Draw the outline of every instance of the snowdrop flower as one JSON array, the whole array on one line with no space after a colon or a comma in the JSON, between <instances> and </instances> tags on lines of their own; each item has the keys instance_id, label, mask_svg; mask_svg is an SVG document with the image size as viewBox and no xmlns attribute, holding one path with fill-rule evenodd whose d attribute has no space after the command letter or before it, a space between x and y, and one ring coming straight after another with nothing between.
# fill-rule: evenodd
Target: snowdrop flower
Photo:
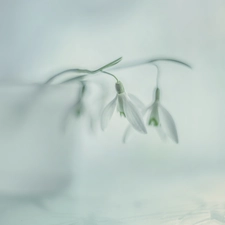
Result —
<instances>
[{"instance_id":1,"label":"snowdrop flower","mask_svg":"<svg viewBox=\"0 0 225 225\"><path fill-rule=\"evenodd\" d=\"M172 117L168 111L161 105L160 100L160 89L156 87L155 95L155 99L153 104L142 111L142 115L148 114L147 124L154 127L161 138L161 139L165 139L167 135L171 139L176 143L178 143L178 136L175 123ZM131 131L131 127L128 127L124 133L123 142L126 142L129 135L130 135Z\"/></svg>"},{"instance_id":2,"label":"snowdrop flower","mask_svg":"<svg viewBox=\"0 0 225 225\"><path fill-rule=\"evenodd\" d=\"M156 127L156 129L161 138L163 138L165 135L169 137L176 143L178 143L178 137L175 123L172 117L168 111L161 105L160 100L160 92L159 88L156 88L155 96L155 100L154 102L151 106L147 108L147 112L150 111L152 111L151 112L148 119L148 125Z\"/></svg>"},{"instance_id":3,"label":"snowdrop flower","mask_svg":"<svg viewBox=\"0 0 225 225\"><path fill-rule=\"evenodd\" d=\"M102 114L101 121L101 127L103 131L107 127L108 123L112 116L115 110L115 109L117 105L117 110L119 111L120 115L126 117L127 119L130 123L133 128L142 133L147 133L147 132L141 113L137 107L142 103L135 96L126 93L123 85L118 79L116 85L115 83L115 88L117 92L117 93L114 99L110 102L108 104L104 109Z\"/></svg>"},{"instance_id":4,"label":"snowdrop flower","mask_svg":"<svg viewBox=\"0 0 225 225\"><path fill-rule=\"evenodd\" d=\"M90 90L92 82L82 81L79 82L80 86L77 95L77 99L66 111L64 117L63 115L62 124L62 131L65 131L70 122L71 118L81 119L85 119L85 121L89 123L89 128L94 132L95 130L97 119L99 116L100 111L99 108L101 108L101 101L97 101L99 100L98 95L91 95L90 97ZM96 100L96 104L90 104L93 99Z\"/></svg>"}]
</instances>

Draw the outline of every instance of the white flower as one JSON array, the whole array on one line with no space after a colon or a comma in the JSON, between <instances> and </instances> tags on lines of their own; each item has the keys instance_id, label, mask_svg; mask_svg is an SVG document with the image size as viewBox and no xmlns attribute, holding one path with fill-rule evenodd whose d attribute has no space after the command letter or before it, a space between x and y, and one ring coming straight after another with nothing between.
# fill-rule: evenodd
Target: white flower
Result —
<instances>
[{"instance_id":1,"label":"white flower","mask_svg":"<svg viewBox=\"0 0 225 225\"><path fill-rule=\"evenodd\" d=\"M104 109L102 114L101 121L101 127L103 131L107 127L108 123L112 116L115 110L117 104L117 108L120 113L120 115L122 115L127 118L128 122L129 121L133 128L142 133L147 133L147 131L143 121L142 116L140 112L136 107L135 104L140 107L141 102L134 96L125 92L123 85L120 81L117 81L116 85L115 85L117 93L114 99L110 102L108 104Z\"/></svg>"},{"instance_id":2,"label":"white flower","mask_svg":"<svg viewBox=\"0 0 225 225\"><path fill-rule=\"evenodd\" d=\"M147 120L148 125L155 127L157 132L161 138L161 139L165 139L167 135L171 139L176 143L178 143L178 136L175 123L172 117L168 111L161 105L160 100L160 92L159 88L157 88L155 94L155 100L153 104L149 107L144 110L142 110L142 114L144 115L149 112L150 112ZM128 127L125 132L124 134L123 141L126 142L129 135L130 135L131 131L131 127Z\"/></svg>"},{"instance_id":3,"label":"white flower","mask_svg":"<svg viewBox=\"0 0 225 225\"><path fill-rule=\"evenodd\" d=\"M70 121L74 116L77 120L80 119L85 119L89 126L90 130L94 132L96 125L96 120L99 116L99 109L101 105L98 105L88 104L92 102L94 97L98 97L95 95L89 96L88 93L91 86L89 85L93 84L93 82L81 81L79 83L80 85L78 90L76 102L75 102L66 110L65 114L62 119L62 126L61 124L62 131L66 131L67 126L68 126ZM97 103L101 104L101 101Z\"/></svg>"}]
</instances>

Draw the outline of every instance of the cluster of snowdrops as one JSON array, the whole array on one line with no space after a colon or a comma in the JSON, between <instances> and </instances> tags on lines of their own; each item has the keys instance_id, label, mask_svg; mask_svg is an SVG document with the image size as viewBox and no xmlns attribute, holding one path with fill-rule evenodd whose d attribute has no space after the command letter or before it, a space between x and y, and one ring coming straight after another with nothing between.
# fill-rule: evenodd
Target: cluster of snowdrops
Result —
<instances>
[{"instance_id":1,"label":"cluster of snowdrops","mask_svg":"<svg viewBox=\"0 0 225 225\"><path fill-rule=\"evenodd\" d=\"M72 110L78 115L82 113L82 100L85 90L85 84L84 80L88 78L91 75L101 73L112 76L115 80L115 96L107 105L103 107L101 114L101 126L102 130L105 130L110 120L117 108L118 113L128 121L129 125L126 129L123 138L123 142L126 142L133 131L136 131L147 135L147 126L153 126L159 135L161 139L165 139L168 137L177 144L178 142L178 135L175 123L173 118L169 112L162 106L160 96L160 89L158 85L158 75L157 78L155 92L153 96L153 103L149 106L145 106L142 101L132 94L126 92L126 89L123 84L115 75L107 71L119 63L123 59L121 57L95 70L79 69L71 69L65 70L55 75L48 79L46 83L49 84L53 82L56 78L64 76L65 73L75 73L77 75L60 83L65 83L73 81L81 82L82 86L78 99ZM168 61L181 64L190 68L192 68L187 64L179 60L168 58L157 58L145 61L137 64L137 65L150 63L155 65L159 73L159 69L156 63L158 61Z\"/></svg>"}]
</instances>

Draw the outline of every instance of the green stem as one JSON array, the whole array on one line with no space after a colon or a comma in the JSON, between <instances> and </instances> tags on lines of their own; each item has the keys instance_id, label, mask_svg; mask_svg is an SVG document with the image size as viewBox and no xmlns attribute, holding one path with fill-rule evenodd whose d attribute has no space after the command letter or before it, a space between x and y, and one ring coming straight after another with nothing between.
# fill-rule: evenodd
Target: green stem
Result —
<instances>
[{"instance_id":1,"label":"green stem","mask_svg":"<svg viewBox=\"0 0 225 225\"><path fill-rule=\"evenodd\" d=\"M152 65L154 65L156 67L157 71L156 84L157 89L159 85L159 78L160 72L159 68L156 64L152 63Z\"/></svg>"},{"instance_id":2,"label":"green stem","mask_svg":"<svg viewBox=\"0 0 225 225\"><path fill-rule=\"evenodd\" d=\"M94 71L87 70L77 69L67 69L69 70L65 70L61 72L56 74L50 78L45 82L47 84L52 82L55 78L60 76L61 75L62 75L66 73L76 72L81 73L93 74ZM79 76L85 76L86 74L82 75Z\"/></svg>"},{"instance_id":3,"label":"green stem","mask_svg":"<svg viewBox=\"0 0 225 225\"><path fill-rule=\"evenodd\" d=\"M119 81L117 77L114 75L110 73L105 71L101 71L101 72L109 75L115 78L117 82Z\"/></svg>"},{"instance_id":4,"label":"green stem","mask_svg":"<svg viewBox=\"0 0 225 225\"><path fill-rule=\"evenodd\" d=\"M179 64L180 64L189 68L192 69L192 67L188 64L182 61L176 59L170 58L154 58L150 60L138 61L131 63L130 63L114 68L116 70L120 69L124 69L134 67L143 65L148 64L155 62L165 61L172 62Z\"/></svg>"},{"instance_id":5,"label":"green stem","mask_svg":"<svg viewBox=\"0 0 225 225\"><path fill-rule=\"evenodd\" d=\"M72 81L76 81L84 78L89 75L99 73L99 72L108 73L108 75L114 76L115 79L118 80L114 75L110 74L107 72L103 71L103 69L109 68L119 63L122 59L122 57L121 57L117 59L96 70L90 71L92 70L80 69L71 69L65 70L53 76L46 81L46 84L51 83L55 78L67 73L71 72L84 73L80 75L69 79L62 82L60 83L67 83ZM173 62L179 64L180 64L189 68L192 69L192 67L188 64L179 60L171 58L154 58L154 59L136 62L131 63L127 64L114 68L113 69L113 70L124 69L143 65L148 64L155 62L166 61ZM158 80L159 76L157 78L157 83L158 85ZM157 66L158 72L159 74L159 69Z\"/></svg>"},{"instance_id":6,"label":"green stem","mask_svg":"<svg viewBox=\"0 0 225 225\"><path fill-rule=\"evenodd\" d=\"M122 59L122 57L119 58L103 66L96 70L92 70L91 72L91 70L81 69L68 69L63 71L56 74L50 78L45 82L47 84L52 82L55 78L60 76L66 73L76 72L77 73L84 73L84 74L77 76L79 77L72 78L61 83L66 83L72 81L82 78L85 76L92 74L95 74L101 71L102 70L113 66L120 62Z\"/></svg>"},{"instance_id":7,"label":"green stem","mask_svg":"<svg viewBox=\"0 0 225 225\"><path fill-rule=\"evenodd\" d=\"M192 69L192 67L188 64L179 60L168 58L161 58L157 59L153 59L148 62L149 63L151 63L159 61L168 61L180 64L189 68Z\"/></svg>"}]
</instances>

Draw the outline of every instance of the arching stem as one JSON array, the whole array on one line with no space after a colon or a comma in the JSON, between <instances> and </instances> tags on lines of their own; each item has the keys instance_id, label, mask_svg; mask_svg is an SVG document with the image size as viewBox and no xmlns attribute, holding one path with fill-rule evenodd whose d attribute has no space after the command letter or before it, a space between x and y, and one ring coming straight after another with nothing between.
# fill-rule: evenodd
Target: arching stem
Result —
<instances>
[{"instance_id":1,"label":"arching stem","mask_svg":"<svg viewBox=\"0 0 225 225\"><path fill-rule=\"evenodd\" d=\"M96 70L79 69L68 69L63 71L56 74L50 78L45 82L46 84L50 83L56 78L66 73L72 73L70 72L80 73L84 73L74 78L72 78L61 83L66 83L72 81L82 78L85 76L92 74L95 74L102 71L102 70L113 66L119 63L122 59L122 57L119 58L101 67Z\"/></svg>"},{"instance_id":2,"label":"arching stem","mask_svg":"<svg viewBox=\"0 0 225 225\"><path fill-rule=\"evenodd\" d=\"M119 81L117 77L114 75L110 73L105 71L101 71L101 72L109 75L115 78L117 82Z\"/></svg>"},{"instance_id":3,"label":"arching stem","mask_svg":"<svg viewBox=\"0 0 225 225\"><path fill-rule=\"evenodd\" d=\"M71 69L65 70L61 72L56 74L50 78L46 81L46 84L51 83L55 78L60 76L66 73L74 72L79 73L81 73L81 75L68 79L62 82L61 83L61 84L70 82L80 80L92 74L96 74L100 72L106 73L109 75L114 76L115 79L118 80L114 75L109 73L110 72L103 71L103 69L106 69L111 67L119 63L122 59L122 57L121 57L117 59L96 70L90 71L92 70L80 69ZM182 61L176 59L170 58L152 58L154 59L142 61L130 63L114 68L112 68L112 70L125 69L127 68L139 66L147 64L151 64L151 63L157 67L158 72L157 79L157 84L158 86L159 78L159 67L155 64L152 63L156 62L165 61L173 62L179 64L180 64L189 68L192 69L192 67L188 64Z\"/></svg>"},{"instance_id":4,"label":"arching stem","mask_svg":"<svg viewBox=\"0 0 225 225\"><path fill-rule=\"evenodd\" d=\"M157 70L156 79L156 88L160 87L159 86L159 82L160 72L159 67L155 64L153 63L151 64L155 66Z\"/></svg>"},{"instance_id":5,"label":"arching stem","mask_svg":"<svg viewBox=\"0 0 225 225\"><path fill-rule=\"evenodd\" d=\"M122 65L112 69L113 70L125 69L133 67L140 66L147 64L153 63L156 62L166 61L175 63L180 64L184 66L190 68L188 69L192 69L192 67L188 64L182 61L176 59L170 58L154 58L150 60L148 60L138 61L125 64L126 65Z\"/></svg>"}]
</instances>

